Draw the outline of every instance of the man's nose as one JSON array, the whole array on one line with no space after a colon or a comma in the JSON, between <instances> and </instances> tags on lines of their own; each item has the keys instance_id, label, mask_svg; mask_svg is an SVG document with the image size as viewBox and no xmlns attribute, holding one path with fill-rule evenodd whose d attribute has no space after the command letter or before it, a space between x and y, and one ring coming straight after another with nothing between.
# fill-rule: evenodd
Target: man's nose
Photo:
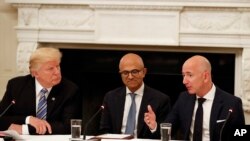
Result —
<instances>
[{"instance_id":1,"label":"man's nose","mask_svg":"<svg viewBox=\"0 0 250 141\"><path fill-rule=\"evenodd\" d=\"M183 78L183 82L182 80L183 84L187 84L187 80L185 76Z\"/></svg>"}]
</instances>

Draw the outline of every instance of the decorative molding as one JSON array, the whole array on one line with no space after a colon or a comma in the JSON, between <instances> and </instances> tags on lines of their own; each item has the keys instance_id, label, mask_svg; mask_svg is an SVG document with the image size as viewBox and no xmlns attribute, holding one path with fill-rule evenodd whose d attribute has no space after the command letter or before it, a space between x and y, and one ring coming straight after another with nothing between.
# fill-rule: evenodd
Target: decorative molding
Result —
<instances>
[{"instance_id":1,"label":"decorative molding","mask_svg":"<svg viewBox=\"0 0 250 141\"><path fill-rule=\"evenodd\" d=\"M17 53L17 59L18 71L21 73L28 73L28 60L31 52L35 50L39 43L74 43L105 44L115 44L163 46L167 48L171 46L178 48L178 46L196 47L200 48L205 47L209 47L216 50L216 47L226 48L243 49L242 60L236 62L243 65L238 70L241 74L235 75L242 85L235 85L235 90L243 90L239 96L243 99L244 110L250 113L250 18L250 0L177 0L179 1L171 0L35 0L4 0L18 8L18 26L16 26L19 43Z\"/></svg>"},{"instance_id":2,"label":"decorative molding","mask_svg":"<svg viewBox=\"0 0 250 141\"><path fill-rule=\"evenodd\" d=\"M249 64L250 60L250 49L248 48L244 48L244 50L242 56L242 63L243 61L242 67L243 65L242 69L242 73L243 85L242 90L243 88L243 95L241 99L242 99L243 103L244 109L246 112L250 112L250 62Z\"/></svg>"},{"instance_id":3,"label":"decorative molding","mask_svg":"<svg viewBox=\"0 0 250 141\"><path fill-rule=\"evenodd\" d=\"M246 34L250 34L250 10L249 12L243 13L242 16L242 24L241 31L244 35L244 32Z\"/></svg>"},{"instance_id":4,"label":"decorative molding","mask_svg":"<svg viewBox=\"0 0 250 141\"><path fill-rule=\"evenodd\" d=\"M208 12L210 11L199 13L201 12L194 11L196 12L185 12L181 14L181 20L182 18L181 27L181 31L186 32L200 32L205 33L203 32L210 33L208 32L217 33L239 32L238 33L240 32L240 28L241 14L239 13L235 13L229 12L225 13L217 12Z\"/></svg>"},{"instance_id":5,"label":"decorative molding","mask_svg":"<svg viewBox=\"0 0 250 141\"><path fill-rule=\"evenodd\" d=\"M20 26L16 27L17 35L19 43L20 42L38 42L39 34L38 34L39 32L38 27L23 27L21 26L19 27Z\"/></svg>"},{"instance_id":6,"label":"decorative molding","mask_svg":"<svg viewBox=\"0 0 250 141\"><path fill-rule=\"evenodd\" d=\"M161 10L176 11L180 11L184 8L181 6L172 6L156 5L119 5L105 4L107 5L101 4L92 4L89 6L95 9L104 9L121 10Z\"/></svg>"},{"instance_id":7,"label":"decorative molding","mask_svg":"<svg viewBox=\"0 0 250 141\"><path fill-rule=\"evenodd\" d=\"M237 7L238 11L245 12L250 12L250 7L245 7L243 8L238 8Z\"/></svg>"},{"instance_id":8,"label":"decorative molding","mask_svg":"<svg viewBox=\"0 0 250 141\"><path fill-rule=\"evenodd\" d=\"M93 28L94 24L94 13L93 9L84 7L58 6L49 6L51 7L45 6L46 7L43 6L39 11L39 27L42 28L55 28L53 29L62 28L66 29L68 28L72 29L73 28L83 29L84 28Z\"/></svg>"},{"instance_id":9,"label":"decorative molding","mask_svg":"<svg viewBox=\"0 0 250 141\"><path fill-rule=\"evenodd\" d=\"M183 12L184 11L188 11L203 12L209 12L207 11L214 12L238 12L240 11L239 8L235 7L204 7L200 6L202 7L188 6L184 6ZM241 8L244 9L250 9L248 8Z\"/></svg>"},{"instance_id":10,"label":"decorative molding","mask_svg":"<svg viewBox=\"0 0 250 141\"><path fill-rule=\"evenodd\" d=\"M33 7L31 8L19 8L18 11L18 26L28 27L33 26L38 26L38 8L33 8Z\"/></svg>"},{"instance_id":11,"label":"decorative molding","mask_svg":"<svg viewBox=\"0 0 250 141\"><path fill-rule=\"evenodd\" d=\"M64 4L69 5L73 4L73 5L92 4L118 4L127 5L125 4L135 5L139 4L140 5L144 4L145 5L182 5L199 6L197 7L203 6L210 7L208 6L217 7L224 7L228 6L233 7L248 7L250 1L248 0L34 0L4 0L8 3L24 3L33 4L31 3L38 4L52 4L50 5L57 4Z\"/></svg>"},{"instance_id":12,"label":"decorative molding","mask_svg":"<svg viewBox=\"0 0 250 141\"><path fill-rule=\"evenodd\" d=\"M19 43L17 50L17 70L20 75L23 74L21 75L25 74L29 74L29 59L32 52L38 47L38 43L36 42L23 42Z\"/></svg>"},{"instance_id":13,"label":"decorative molding","mask_svg":"<svg viewBox=\"0 0 250 141\"><path fill-rule=\"evenodd\" d=\"M20 8L38 8L42 5L40 4L38 4L26 3L14 3L13 6L19 9Z\"/></svg>"}]
</instances>

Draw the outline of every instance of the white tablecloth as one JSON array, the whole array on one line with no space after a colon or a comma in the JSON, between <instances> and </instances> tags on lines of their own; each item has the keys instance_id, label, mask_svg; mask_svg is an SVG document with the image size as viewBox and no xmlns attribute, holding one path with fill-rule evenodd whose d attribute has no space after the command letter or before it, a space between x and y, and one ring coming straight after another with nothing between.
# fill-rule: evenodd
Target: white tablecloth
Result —
<instances>
[{"instance_id":1,"label":"white tablecloth","mask_svg":"<svg viewBox=\"0 0 250 141\"><path fill-rule=\"evenodd\" d=\"M24 139L20 140L15 140L18 141L70 141L71 135L22 135L20 136ZM161 140L157 140L143 139L132 139L129 141L159 141ZM123 141L125 140L109 139L102 139L102 141ZM93 136L87 136L87 139L91 138Z\"/></svg>"}]
</instances>

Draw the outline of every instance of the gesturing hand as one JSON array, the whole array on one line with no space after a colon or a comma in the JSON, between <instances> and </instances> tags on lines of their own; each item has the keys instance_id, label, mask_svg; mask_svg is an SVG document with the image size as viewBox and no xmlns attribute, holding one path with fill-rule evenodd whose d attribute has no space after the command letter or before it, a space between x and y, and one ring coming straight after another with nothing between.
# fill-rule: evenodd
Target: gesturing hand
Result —
<instances>
[{"instance_id":1,"label":"gesturing hand","mask_svg":"<svg viewBox=\"0 0 250 141\"><path fill-rule=\"evenodd\" d=\"M155 129L157 124L156 121L156 116L150 105L147 106L148 112L147 111L144 115L144 121L148 126L151 130Z\"/></svg>"}]
</instances>

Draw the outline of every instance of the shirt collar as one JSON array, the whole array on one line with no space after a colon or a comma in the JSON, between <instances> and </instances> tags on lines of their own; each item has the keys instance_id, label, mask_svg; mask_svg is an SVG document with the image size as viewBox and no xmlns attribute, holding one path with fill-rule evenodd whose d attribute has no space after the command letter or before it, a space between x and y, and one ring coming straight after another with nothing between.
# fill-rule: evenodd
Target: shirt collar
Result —
<instances>
[{"instance_id":1,"label":"shirt collar","mask_svg":"<svg viewBox=\"0 0 250 141\"><path fill-rule=\"evenodd\" d=\"M144 87L145 87L144 84L145 83L143 83L140 88L135 91L134 93L138 95L142 95L141 96L143 95ZM126 94L128 94L132 93L128 88L127 86L126 88Z\"/></svg>"},{"instance_id":2,"label":"shirt collar","mask_svg":"<svg viewBox=\"0 0 250 141\"><path fill-rule=\"evenodd\" d=\"M39 80L35 79L35 85L36 91L36 95L37 97L39 93L44 87L37 81ZM52 87L48 88L46 88L48 91L48 93L51 91Z\"/></svg>"},{"instance_id":3,"label":"shirt collar","mask_svg":"<svg viewBox=\"0 0 250 141\"><path fill-rule=\"evenodd\" d=\"M213 100L215 96L215 92L216 88L214 84L213 83L212 87L207 94L205 94L203 98L205 98L207 100ZM196 96L197 99L201 97L197 96Z\"/></svg>"}]
</instances>

